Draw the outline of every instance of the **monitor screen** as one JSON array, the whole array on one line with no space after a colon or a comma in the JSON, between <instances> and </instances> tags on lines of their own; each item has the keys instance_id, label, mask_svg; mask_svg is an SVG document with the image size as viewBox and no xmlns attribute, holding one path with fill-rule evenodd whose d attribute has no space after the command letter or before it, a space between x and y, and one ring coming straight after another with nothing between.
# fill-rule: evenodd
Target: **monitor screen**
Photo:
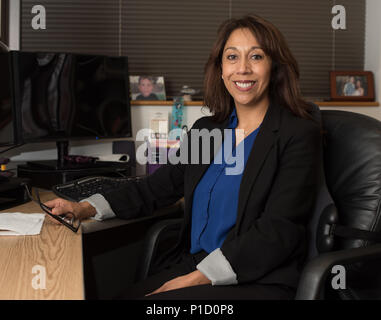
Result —
<instances>
[{"instance_id":1,"label":"monitor screen","mask_svg":"<svg viewBox=\"0 0 381 320\"><path fill-rule=\"evenodd\" d=\"M18 97L17 108L21 115L22 131L23 142L36 142L58 140L132 137L129 90L128 63L126 57L112 57L64 53L50 53L14 52L15 78L15 93Z\"/></svg>"},{"instance_id":2,"label":"monitor screen","mask_svg":"<svg viewBox=\"0 0 381 320\"><path fill-rule=\"evenodd\" d=\"M14 127L15 122L13 108L13 98L12 91L13 89L11 75L11 63L10 54L5 52L1 52L0 55L0 146L12 145L16 144L15 125Z\"/></svg>"}]
</instances>

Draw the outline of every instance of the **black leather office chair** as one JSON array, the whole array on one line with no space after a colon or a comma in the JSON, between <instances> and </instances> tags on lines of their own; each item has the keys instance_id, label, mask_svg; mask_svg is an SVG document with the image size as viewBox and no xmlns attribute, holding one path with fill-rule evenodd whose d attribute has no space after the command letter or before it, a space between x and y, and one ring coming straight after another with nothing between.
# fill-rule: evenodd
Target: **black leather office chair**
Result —
<instances>
[{"instance_id":1,"label":"black leather office chair","mask_svg":"<svg viewBox=\"0 0 381 320\"><path fill-rule=\"evenodd\" d=\"M321 186L314 214L310 223L310 247L306 264L302 274L295 299L381 299L381 273L377 271L381 266L381 244L381 224L380 220L381 210L381 122L367 116L355 113L342 111L321 111L324 134L324 157L321 178ZM161 242L168 244L174 238L181 225L181 219L162 221L155 225L148 234L145 253L137 279L142 280L149 274L149 270L153 260L160 255ZM333 288L331 281L335 275L332 268L336 265L342 265L346 270L344 288Z\"/></svg>"},{"instance_id":2,"label":"black leather office chair","mask_svg":"<svg viewBox=\"0 0 381 320\"><path fill-rule=\"evenodd\" d=\"M296 299L321 299L329 297L338 297L342 299L381 299L381 278L377 271L381 266L381 228L380 216L381 212L381 122L373 118L356 113L341 111L321 111L324 131L324 157L323 162L326 182L322 181L322 187L320 191L314 216L310 224L310 231L311 237L309 255L309 260L303 271L297 292ZM346 289L334 289L330 280L334 276L332 268L336 265L341 265L345 267L346 275Z\"/></svg>"}]
</instances>

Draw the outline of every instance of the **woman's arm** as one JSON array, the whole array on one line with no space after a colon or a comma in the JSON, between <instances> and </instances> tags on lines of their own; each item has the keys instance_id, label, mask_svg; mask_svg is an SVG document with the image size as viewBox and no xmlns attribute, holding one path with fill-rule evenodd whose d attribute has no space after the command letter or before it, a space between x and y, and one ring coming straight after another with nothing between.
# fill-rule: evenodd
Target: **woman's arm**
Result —
<instances>
[{"instance_id":1,"label":"woman's arm","mask_svg":"<svg viewBox=\"0 0 381 320\"><path fill-rule=\"evenodd\" d=\"M179 164L166 164L157 169L154 173L147 177L138 181L131 181L130 183L123 185L120 189L111 191L103 195L97 194L83 200L79 203L71 202L60 198L45 203L53 209L53 214L61 214L65 212L71 211L83 219L93 217L102 220L116 216L123 219L128 219L150 215L157 209L173 204L184 196L184 174L186 164L177 163ZM194 123L193 128L198 128L201 118ZM191 134L189 130L188 136Z\"/></svg>"},{"instance_id":2,"label":"woman's arm","mask_svg":"<svg viewBox=\"0 0 381 320\"><path fill-rule=\"evenodd\" d=\"M104 195L96 194L79 202L74 202L59 198L47 202L44 204L52 209L52 213L58 215L69 212L72 212L81 220L94 217L98 220L103 220L117 216L123 219L128 219L151 215L155 210L172 204L184 196L184 169L182 164L176 165L165 165L156 170L153 174L144 179L137 181L132 181L119 189L110 191Z\"/></svg>"},{"instance_id":3,"label":"woman's arm","mask_svg":"<svg viewBox=\"0 0 381 320\"><path fill-rule=\"evenodd\" d=\"M111 192L104 194L104 197L109 204L112 210L119 218L126 219L151 215L156 210L172 204L184 196L184 165L180 164L174 165L170 164L166 164L157 169L154 173L145 178L138 181L133 181L125 185L116 191Z\"/></svg>"}]
</instances>

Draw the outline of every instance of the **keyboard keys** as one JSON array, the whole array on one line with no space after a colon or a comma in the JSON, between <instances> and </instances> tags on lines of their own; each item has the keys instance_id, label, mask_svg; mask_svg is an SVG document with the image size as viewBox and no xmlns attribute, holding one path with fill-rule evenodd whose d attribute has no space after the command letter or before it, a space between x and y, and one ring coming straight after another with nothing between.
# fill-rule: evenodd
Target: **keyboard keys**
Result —
<instances>
[{"instance_id":1,"label":"keyboard keys","mask_svg":"<svg viewBox=\"0 0 381 320\"><path fill-rule=\"evenodd\" d=\"M104 194L111 191L119 188L124 185L133 181L138 181L142 179L142 177L115 178L107 177L86 177L73 181L67 182L69 183L54 186L52 190L57 196L73 201L79 201L97 193Z\"/></svg>"}]
</instances>

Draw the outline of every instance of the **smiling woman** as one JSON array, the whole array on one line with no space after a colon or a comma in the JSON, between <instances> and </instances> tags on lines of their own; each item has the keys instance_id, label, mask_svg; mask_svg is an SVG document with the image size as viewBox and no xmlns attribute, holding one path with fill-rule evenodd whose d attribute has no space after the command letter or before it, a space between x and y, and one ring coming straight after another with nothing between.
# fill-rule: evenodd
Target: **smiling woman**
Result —
<instances>
[{"instance_id":1,"label":"smiling woman","mask_svg":"<svg viewBox=\"0 0 381 320\"><path fill-rule=\"evenodd\" d=\"M151 267L148 278L127 289L119 298L132 299L292 299L306 254L307 242L307 224L315 202L321 156L321 138L319 125L311 119L309 105L301 99L298 84L298 69L297 64L281 34L272 24L256 16L247 16L225 22L219 30L217 40L207 63L205 81L206 103L213 115L197 119L187 136L191 143L188 156L181 163L163 165L152 174L138 182L131 181L116 191L102 195L96 194L81 201L76 214L82 217L94 216L100 220L116 216L123 219L129 219L151 215L155 210L169 205L184 197L184 221L177 244L167 252L157 257ZM48 204L54 214L61 214L71 210L73 204L61 199L55 199ZM244 170L231 174L224 169L232 166L229 157L243 164ZM190 138L201 131L207 133L206 142ZM225 138L217 143L212 133L216 130ZM210 155L208 163L196 161ZM218 155L223 153L223 161Z\"/></svg>"}]
</instances>

